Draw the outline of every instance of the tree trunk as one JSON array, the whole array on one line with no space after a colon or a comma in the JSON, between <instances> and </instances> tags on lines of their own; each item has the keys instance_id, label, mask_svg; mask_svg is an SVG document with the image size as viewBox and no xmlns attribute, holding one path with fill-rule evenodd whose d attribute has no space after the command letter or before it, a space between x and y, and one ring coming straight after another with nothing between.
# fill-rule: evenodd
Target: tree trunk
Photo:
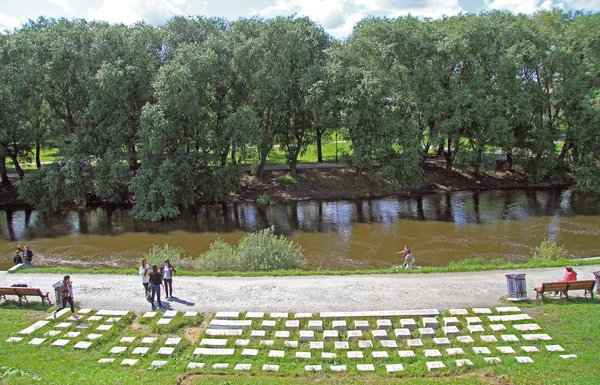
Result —
<instances>
[{"instance_id":1,"label":"tree trunk","mask_svg":"<svg viewBox=\"0 0 600 385\"><path fill-rule=\"evenodd\" d=\"M237 164L236 157L236 147L234 146L232 146L231 151L231 161L232 165L236 165Z\"/></svg>"},{"instance_id":2,"label":"tree trunk","mask_svg":"<svg viewBox=\"0 0 600 385\"><path fill-rule=\"evenodd\" d=\"M508 170L511 171L513 170L513 159L512 152L508 152L507 154Z\"/></svg>"},{"instance_id":3,"label":"tree trunk","mask_svg":"<svg viewBox=\"0 0 600 385\"><path fill-rule=\"evenodd\" d=\"M355 170L355 175L356 177L361 176L363 169L361 166L357 166Z\"/></svg>"},{"instance_id":4,"label":"tree trunk","mask_svg":"<svg viewBox=\"0 0 600 385\"><path fill-rule=\"evenodd\" d=\"M322 132L318 127L316 130L317 151L317 158L318 156L317 162L323 162L322 149Z\"/></svg>"},{"instance_id":5,"label":"tree trunk","mask_svg":"<svg viewBox=\"0 0 600 385\"><path fill-rule=\"evenodd\" d=\"M229 152L229 147L225 148L221 154L221 166L225 166L227 161L227 157Z\"/></svg>"},{"instance_id":6,"label":"tree trunk","mask_svg":"<svg viewBox=\"0 0 600 385\"><path fill-rule=\"evenodd\" d=\"M439 157L443 155L443 144L442 144L438 146L437 152L437 156Z\"/></svg>"},{"instance_id":7,"label":"tree trunk","mask_svg":"<svg viewBox=\"0 0 600 385\"><path fill-rule=\"evenodd\" d=\"M257 173L257 177L260 179L262 179L264 175L264 170L265 168L267 155L269 151L261 151L260 154L260 161L259 168Z\"/></svg>"},{"instance_id":8,"label":"tree trunk","mask_svg":"<svg viewBox=\"0 0 600 385\"><path fill-rule=\"evenodd\" d=\"M40 143L39 138L36 138L35 149L35 159L37 168L40 169L42 166L40 156Z\"/></svg>"},{"instance_id":9,"label":"tree trunk","mask_svg":"<svg viewBox=\"0 0 600 385\"><path fill-rule=\"evenodd\" d=\"M428 155L429 150L431 146L431 141L435 131L435 122L434 120L430 120L428 121L429 133L427 142L425 145L423 151L422 160L421 162L423 165Z\"/></svg>"},{"instance_id":10,"label":"tree trunk","mask_svg":"<svg viewBox=\"0 0 600 385\"><path fill-rule=\"evenodd\" d=\"M24 179L25 175L18 161L18 157L12 154L8 154L8 155L12 161L21 180Z\"/></svg>"},{"instance_id":11,"label":"tree trunk","mask_svg":"<svg viewBox=\"0 0 600 385\"><path fill-rule=\"evenodd\" d=\"M4 155L0 156L0 173L1 181L2 185L10 185L10 181L8 178L6 167L6 158Z\"/></svg>"}]
</instances>

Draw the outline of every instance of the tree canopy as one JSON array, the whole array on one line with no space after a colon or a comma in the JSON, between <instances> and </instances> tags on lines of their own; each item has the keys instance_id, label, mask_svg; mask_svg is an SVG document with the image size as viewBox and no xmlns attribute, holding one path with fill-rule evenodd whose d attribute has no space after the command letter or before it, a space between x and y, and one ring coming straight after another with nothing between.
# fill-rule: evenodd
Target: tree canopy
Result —
<instances>
[{"instance_id":1,"label":"tree canopy","mask_svg":"<svg viewBox=\"0 0 600 385\"><path fill-rule=\"evenodd\" d=\"M320 149L322 137L328 130L344 127L353 149L347 161L360 173L379 163L382 175L396 185L417 185L422 181L423 161L432 150L444 157L447 170L457 168L481 175L494 168L499 154L506 156L509 167L519 163L532 181L565 179L570 173L582 191L599 191L600 185L600 14L554 11L525 16L498 11L424 20L409 16L393 19L369 17L359 22L350 37L338 42L305 16L230 21L220 18L176 17L160 28L141 23L130 26L43 17L0 35L0 175L4 184L10 184L6 171L7 158L14 166L22 182L19 186L21 198L42 211L56 211L73 204L83 207L95 198L114 203L133 198L135 216L152 221L174 217L198 199L226 201L242 181L236 164L252 151L258 154L257 175L262 178L267 157L276 146L283 152L291 173L295 174L299 156L313 143ZM50 165L41 165L39 153L44 146L58 147L63 157ZM19 164L35 160L38 170L26 174Z\"/></svg>"}]
</instances>

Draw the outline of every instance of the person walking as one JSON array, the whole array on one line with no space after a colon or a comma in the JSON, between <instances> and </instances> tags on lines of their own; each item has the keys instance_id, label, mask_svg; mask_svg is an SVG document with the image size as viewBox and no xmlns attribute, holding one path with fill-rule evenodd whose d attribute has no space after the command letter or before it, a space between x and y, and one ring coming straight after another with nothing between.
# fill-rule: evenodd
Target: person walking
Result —
<instances>
[{"instance_id":1,"label":"person walking","mask_svg":"<svg viewBox=\"0 0 600 385\"><path fill-rule=\"evenodd\" d=\"M156 296L156 298L159 308L164 308L161 302L161 298L160 297L161 293L162 277L156 264L152 266L152 272L149 273L149 279L151 294L151 302L152 310L155 310L154 304L154 300Z\"/></svg>"},{"instance_id":2,"label":"person walking","mask_svg":"<svg viewBox=\"0 0 600 385\"><path fill-rule=\"evenodd\" d=\"M53 318L56 318L57 313L67 307L67 304L70 305L70 310L71 308L72 315L75 319L79 319L79 316L75 313L72 284L69 275L65 275L62 282L62 285L59 290L60 295L62 302L61 307L56 309L53 313Z\"/></svg>"},{"instance_id":3,"label":"person walking","mask_svg":"<svg viewBox=\"0 0 600 385\"><path fill-rule=\"evenodd\" d=\"M32 260L33 256L33 253L27 245L24 246L24 250L22 250L20 245L17 246L18 251L24 252L23 253L23 257L26 265L32 266L31 265Z\"/></svg>"},{"instance_id":4,"label":"person walking","mask_svg":"<svg viewBox=\"0 0 600 385\"><path fill-rule=\"evenodd\" d=\"M150 277L150 268L147 262L147 258L143 258L141 262L141 265L139 269L139 274L142 278L142 282L145 292L145 296L148 298L150 291L149 283Z\"/></svg>"},{"instance_id":5,"label":"person walking","mask_svg":"<svg viewBox=\"0 0 600 385\"><path fill-rule=\"evenodd\" d=\"M171 264L169 259L166 259L163 265L160 270L164 285L165 290L166 298L172 297L172 280L173 274L177 272Z\"/></svg>"}]
</instances>

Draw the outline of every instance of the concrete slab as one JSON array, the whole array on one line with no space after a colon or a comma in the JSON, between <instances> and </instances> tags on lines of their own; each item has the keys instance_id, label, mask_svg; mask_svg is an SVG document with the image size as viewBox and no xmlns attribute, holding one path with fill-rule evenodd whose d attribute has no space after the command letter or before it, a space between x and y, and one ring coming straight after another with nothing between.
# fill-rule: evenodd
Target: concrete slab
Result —
<instances>
[{"instance_id":1,"label":"concrete slab","mask_svg":"<svg viewBox=\"0 0 600 385\"><path fill-rule=\"evenodd\" d=\"M130 312L128 311L114 310L100 310L94 315L101 316L121 316L121 317L126 315Z\"/></svg>"},{"instance_id":2,"label":"concrete slab","mask_svg":"<svg viewBox=\"0 0 600 385\"><path fill-rule=\"evenodd\" d=\"M522 332L525 331L534 331L541 330L541 327L537 324L533 323L531 324L517 324L513 325L513 327L514 329Z\"/></svg>"},{"instance_id":3,"label":"concrete slab","mask_svg":"<svg viewBox=\"0 0 600 385\"><path fill-rule=\"evenodd\" d=\"M333 359L337 358L337 354L328 352L321 352L321 358L324 359Z\"/></svg>"},{"instance_id":4,"label":"concrete slab","mask_svg":"<svg viewBox=\"0 0 600 385\"><path fill-rule=\"evenodd\" d=\"M247 312L245 318L252 319L257 319L264 318L264 312Z\"/></svg>"},{"instance_id":5,"label":"concrete slab","mask_svg":"<svg viewBox=\"0 0 600 385\"><path fill-rule=\"evenodd\" d=\"M447 338L433 338L433 342L438 346L450 346L450 340Z\"/></svg>"},{"instance_id":6,"label":"concrete slab","mask_svg":"<svg viewBox=\"0 0 600 385\"><path fill-rule=\"evenodd\" d=\"M455 326L445 326L442 328L444 335L448 336L449 335L458 335L460 334L460 330Z\"/></svg>"},{"instance_id":7,"label":"concrete slab","mask_svg":"<svg viewBox=\"0 0 600 385\"><path fill-rule=\"evenodd\" d=\"M112 329L113 325L100 325L95 329L98 331L107 331L111 329Z\"/></svg>"},{"instance_id":8,"label":"concrete slab","mask_svg":"<svg viewBox=\"0 0 600 385\"><path fill-rule=\"evenodd\" d=\"M322 331L323 329L323 324L321 320L310 320L308 323L308 329L311 330Z\"/></svg>"},{"instance_id":9,"label":"concrete slab","mask_svg":"<svg viewBox=\"0 0 600 385\"><path fill-rule=\"evenodd\" d=\"M411 330L415 330L417 329L417 325L415 320L413 319L401 319L400 322L402 328Z\"/></svg>"},{"instance_id":10,"label":"concrete slab","mask_svg":"<svg viewBox=\"0 0 600 385\"><path fill-rule=\"evenodd\" d=\"M109 352L111 354L118 354L122 353L126 351L127 347L124 347L116 346L112 348L111 348Z\"/></svg>"},{"instance_id":11,"label":"concrete slab","mask_svg":"<svg viewBox=\"0 0 600 385\"><path fill-rule=\"evenodd\" d=\"M7 339L6 342L19 342L23 340L23 337L11 337Z\"/></svg>"},{"instance_id":12,"label":"concrete slab","mask_svg":"<svg viewBox=\"0 0 600 385\"><path fill-rule=\"evenodd\" d=\"M205 363L190 362L187 367L187 369L200 369L204 368L205 364Z\"/></svg>"},{"instance_id":13,"label":"concrete slab","mask_svg":"<svg viewBox=\"0 0 600 385\"><path fill-rule=\"evenodd\" d=\"M74 349L78 349L85 350L92 346L92 342L80 341L81 342L77 342L73 347Z\"/></svg>"},{"instance_id":14,"label":"concrete slab","mask_svg":"<svg viewBox=\"0 0 600 385\"><path fill-rule=\"evenodd\" d=\"M63 332L55 330L51 330L43 334L46 336L50 336L52 337L60 335Z\"/></svg>"},{"instance_id":15,"label":"concrete slab","mask_svg":"<svg viewBox=\"0 0 600 385\"><path fill-rule=\"evenodd\" d=\"M142 345L143 344L152 344L156 342L157 340L157 338L153 337L146 337L141 340Z\"/></svg>"},{"instance_id":16,"label":"concrete slab","mask_svg":"<svg viewBox=\"0 0 600 385\"><path fill-rule=\"evenodd\" d=\"M516 353L514 349L512 347L508 346L500 346L502 347L497 347L497 349L500 353L505 354L514 354Z\"/></svg>"},{"instance_id":17,"label":"concrete slab","mask_svg":"<svg viewBox=\"0 0 600 385\"><path fill-rule=\"evenodd\" d=\"M407 342L407 346L410 347L419 347L423 346L423 343L421 339L408 339Z\"/></svg>"},{"instance_id":18,"label":"concrete slab","mask_svg":"<svg viewBox=\"0 0 600 385\"><path fill-rule=\"evenodd\" d=\"M346 331L348 328L345 320L334 320L336 321L332 321L332 329L335 330L342 331Z\"/></svg>"},{"instance_id":19,"label":"concrete slab","mask_svg":"<svg viewBox=\"0 0 600 385\"><path fill-rule=\"evenodd\" d=\"M215 356L230 356L234 354L234 349L223 349L203 348L196 348L193 353L194 355Z\"/></svg>"},{"instance_id":20,"label":"concrete slab","mask_svg":"<svg viewBox=\"0 0 600 385\"><path fill-rule=\"evenodd\" d=\"M310 352L296 352L295 357L298 359L310 359L312 357Z\"/></svg>"},{"instance_id":21,"label":"concrete slab","mask_svg":"<svg viewBox=\"0 0 600 385\"><path fill-rule=\"evenodd\" d=\"M495 332L504 331L506 330L506 326L502 324L490 324L489 326L492 331Z\"/></svg>"},{"instance_id":22,"label":"concrete slab","mask_svg":"<svg viewBox=\"0 0 600 385\"><path fill-rule=\"evenodd\" d=\"M274 340L261 340L260 343L261 346L273 346L274 344Z\"/></svg>"},{"instance_id":23,"label":"concrete slab","mask_svg":"<svg viewBox=\"0 0 600 385\"><path fill-rule=\"evenodd\" d=\"M518 363L534 363L534 362L530 357L524 356L516 356L515 358Z\"/></svg>"},{"instance_id":24,"label":"concrete slab","mask_svg":"<svg viewBox=\"0 0 600 385\"><path fill-rule=\"evenodd\" d=\"M427 369L430 371L436 370L445 369L446 367L443 362L439 361L434 361L432 362L426 362Z\"/></svg>"},{"instance_id":25,"label":"concrete slab","mask_svg":"<svg viewBox=\"0 0 600 385\"><path fill-rule=\"evenodd\" d=\"M519 340L517 336L512 334L503 334L502 336L501 334L501 339L506 342L518 342Z\"/></svg>"},{"instance_id":26,"label":"concrete slab","mask_svg":"<svg viewBox=\"0 0 600 385\"><path fill-rule=\"evenodd\" d=\"M136 355L144 355L149 351L149 347L136 347L132 352L131 354Z\"/></svg>"},{"instance_id":27,"label":"concrete slab","mask_svg":"<svg viewBox=\"0 0 600 385\"><path fill-rule=\"evenodd\" d=\"M162 319L158 320L157 325L167 325L171 323L173 319L174 318L160 318Z\"/></svg>"},{"instance_id":28,"label":"concrete slab","mask_svg":"<svg viewBox=\"0 0 600 385\"><path fill-rule=\"evenodd\" d=\"M290 332L286 330L287 331L276 331L274 337L274 338L278 338L287 339L290 337Z\"/></svg>"},{"instance_id":29,"label":"concrete slab","mask_svg":"<svg viewBox=\"0 0 600 385\"><path fill-rule=\"evenodd\" d=\"M170 337L172 338L167 338L164 345L167 346L173 346L177 345L181 342L182 338L180 337Z\"/></svg>"},{"instance_id":30,"label":"concrete slab","mask_svg":"<svg viewBox=\"0 0 600 385\"><path fill-rule=\"evenodd\" d=\"M69 332L64 335L65 338L76 338L82 333L80 332Z\"/></svg>"},{"instance_id":31,"label":"concrete slab","mask_svg":"<svg viewBox=\"0 0 600 385\"><path fill-rule=\"evenodd\" d=\"M276 326L276 321L274 320L263 320L261 324L261 328L264 330L274 330Z\"/></svg>"},{"instance_id":32,"label":"concrete slab","mask_svg":"<svg viewBox=\"0 0 600 385\"><path fill-rule=\"evenodd\" d=\"M347 350L349 349L349 345L347 341L335 341L334 346L335 349L338 350Z\"/></svg>"},{"instance_id":33,"label":"concrete slab","mask_svg":"<svg viewBox=\"0 0 600 385\"><path fill-rule=\"evenodd\" d=\"M34 338L27 343L34 346L41 345L46 339L44 338Z\"/></svg>"},{"instance_id":34,"label":"concrete slab","mask_svg":"<svg viewBox=\"0 0 600 385\"><path fill-rule=\"evenodd\" d=\"M410 350L399 350L398 353L399 357L404 358L412 358L416 357L414 351Z\"/></svg>"},{"instance_id":35,"label":"concrete slab","mask_svg":"<svg viewBox=\"0 0 600 385\"><path fill-rule=\"evenodd\" d=\"M258 354L258 349L243 349L242 354L241 352L242 357L256 357Z\"/></svg>"},{"instance_id":36,"label":"concrete slab","mask_svg":"<svg viewBox=\"0 0 600 385\"><path fill-rule=\"evenodd\" d=\"M369 371L371 372L375 370L374 365L370 364L360 364L358 365L357 366L357 370L360 371Z\"/></svg>"},{"instance_id":37,"label":"concrete slab","mask_svg":"<svg viewBox=\"0 0 600 385\"><path fill-rule=\"evenodd\" d=\"M363 352L361 351L348 351L347 354L347 358L352 359L360 359L364 358Z\"/></svg>"},{"instance_id":38,"label":"concrete slab","mask_svg":"<svg viewBox=\"0 0 600 385\"><path fill-rule=\"evenodd\" d=\"M297 319L308 319L313 317L312 313L295 313L294 318Z\"/></svg>"},{"instance_id":39,"label":"concrete slab","mask_svg":"<svg viewBox=\"0 0 600 385\"><path fill-rule=\"evenodd\" d=\"M484 327L481 325L468 325L467 327L469 331L471 334L480 333L484 333L485 331Z\"/></svg>"},{"instance_id":40,"label":"concrete slab","mask_svg":"<svg viewBox=\"0 0 600 385\"><path fill-rule=\"evenodd\" d=\"M339 334L337 330L327 330L323 331L323 339L326 340L338 339L339 338Z\"/></svg>"},{"instance_id":41,"label":"concrete slab","mask_svg":"<svg viewBox=\"0 0 600 385\"><path fill-rule=\"evenodd\" d=\"M458 342L463 343L474 343L474 341L472 337L470 336L457 336L456 338Z\"/></svg>"},{"instance_id":42,"label":"concrete slab","mask_svg":"<svg viewBox=\"0 0 600 385\"><path fill-rule=\"evenodd\" d=\"M384 317L392 318L397 317L424 316L432 316L439 315L439 311L436 309L418 309L414 310L401 310L379 311L360 311L338 312L320 312L320 318L327 319L352 318Z\"/></svg>"},{"instance_id":43,"label":"concrete slab","mask_svg":"<svg viewBox=\"0 0 600 385\"><path fill-rule=\"evenodd\" d=\"M228 320L212 319L209 325L209 328L216 329L241 329L250 328L252 325L252 320Z\"/></svg>"},{"instance_id":44,"label":"concrete slab","mask_svg":"<svg viewBox=\"0 0 600 385\"><path fill-rule=\"evenodd\" d=\"M424 353L425 357L441 357L442 355L440 351L436 349L424 349Z\"/></svg>"},{"instance_id":45,"label":"concrete slab","mask_svg":"<svg viewBox=\"0 0 600 385\"><path fill-rule=\"evenodd\" d=\"M210 336L241 336L243 332L243 330L239 329L207 329L205 333L205 335Z\"/></svg>"},{"instance_id":46,"label":"concrete slab","mask_svg":"<svg viewBox=\"0 0 600 385\"><path fill-rule=\"evenodd\" d=\"M323 350L324 348L324 342L322 341L314 341L309 343L309 349L313 349Z\"/></svg>"},{"instance_id":47,"label":"concrete slab","mask_svg":"<svg viewBox=\"0 0 600 385\"><path fill-rule=\"evenodd\" d=\"M539 352L539 349L537 347L533 346L521 346L521 349L526 352L531 353L535 352Z\"/></svg>"},{"instance_id":48,"label":"concrete slab","mask_svg":"<svg viewBox=\"0 0 600 385\"><path fill-rule=\"evenodd\" d=\"M302 341L309 341L314 339L315 337L314 331L312 330L301 330L299 334L299 340Z\"/></svg>"},{"instance_id":49,"label":"concrete slab","mask_svg":"<svg viewBox=\"0 0 600 385\"><path fill-rule=\"evenodd\" d=\"M199 345L201 346L212 347L221 348L226 346L228 341L228 339L219 339L203 338L200 343Z\"/></svg>"},{"instance_id":50,"label":"concrete slab","mask_svg":"<svg viewBox=\"0 0 600 385\"><path fill-rule=\"evenodd\" d=\"M270 350L268 354L268 357L271 358L284 358L285 354L285 351L281 350Z\"/></svg>"},{"instance_id":51,"label":"concrete slab","mask_svg":"<svg viewBox=\"0 0 600 385\"><path fill-rule=\"evenodd\" d=\"M435 332L433 328L419 328L419 331L418 329L421 338L431 338L435 336Z\"/></svg>"},{"instance_id":52,"label":"concrete slab","mask_svg":"<svg viewBox=\"0 0 600 385\"><path fill-rule=\"evenodd\" d=\"M349 330L347 333L347 338L350 342L355 340L362 339L363 337L362 331L360 330Z\"/></svg>"},{"instance_id":53,"label":"concrete slab","mask_svg":"<svg viewBox=\"0 0 600 385\"><path fill-rule=\"evenodd\" d=\"M121 365L128 366L133 366L139 361L136 359L125 359L121 361Z\"/></svg>"},{"instance_id":54,"label":"concrete slab","mask_svg":"<svg viewBox=\"0 0 600 385\"><path fill-rule=\"evenodd\" d=\"M365 320L355 320L354 322L354 326L355 330L368 330L369 328L369 322Z\"/></svg>"},{"instance_id":55,"label":"concrete slab","mask_svg":"<svg viewBox=\"0 0 600 385\"><path fill-rule=\"evenodd\" d=\"M468 325L475 325L482 324L482 320L478 317L466 317L465 319Z\"/></svg>"},{"instance_id":56,"label":"concrete slab","mask_svg":"<svg viewBox=\"0 0 600 385\"><path fill-rule=\"evenodd\" d=\"M390 349L398 348L398 345L396 341L394 340L380 340L380 343L381 347L385 348Z\"/></svg>"},{"instance_id":57,"label":"concrete slab","mask_svg":"<svg viewBox=\"0 0 600 385\"><path fill-rule=\"evenodd\" d=\"M457 317L445 317L443 318L444 326L455 326L459 324L459 321Z\"/></svg>"},{"instance_id":58,"label":"concrete slab","mask_svg":"<svg viewBox=\"0 0 600 385\"><path fill-rule=\"evenodd\" d=\"M527 314L515 314L513 315L506 315L492 316L488 316L489 321L492 322L511 322L518 321L531 320L531 317Z\"/></svg>"},{"instance_id":59,"label":"concrete slab","mask_svg":"<svg viewBox=\"0 0 600 385\"><path fill-rule=\"evenodd\" d=\"M422 319L423 323L423 327L425 328L429 328L438 329L439 327L439 321L434 317L425 317Z\"/></svg>"},{"instance_id":60,"label":"concrete slab","mask_svg":"<svg viewBox=\"0 0 600 385\"><path fill-rule=\"evenodd\" d=\"M388 364L387 363L386 368L387 373L393 373L400 372L404 370L404 368L402 364Z\"/></svg>"},{"instance_id":61,"label":"concrete slab","mask_svg":"<svg viewBox=\"0 0 600 385\"><path fill-rule=\"evenodd\" d=\"M493 335L481 335L480 338L482 342L489 343L494 343L498 342L498 339Z\"/></svg>"},{"instance_id":62,"label":"concrete slab","mask_svg":"<svg viewBox=\"0 0 600 385\"><path fill-rule=\"evenodd\" d=\"M220 311L222 312L217 312L214 317L214 318L221 319L238 319L240 315L240 313L238 312L228 312ZM166 312L165 315L166 317Z\"/></svg>"},{"instance_id":63,"label":"concrete slab","mask_svg":"<svg viewBox=\"0 0 600 385\"><path fill-rule=\"evenodd\" d=\"M388 334L386 330L372 330L371 332L373 339L377 340L388 339Z\"/></svg>"},{"instance_id":64,"label":"concrete slab","mask_svg":"<svg viewBox=\"0 0 600 385\"><path fill-rule=\"evenodd\" d=\"M362 340L358 341L358 347L361 349L368 349L373 348L373 344L371 340Z\"/></svg>"},{"instance_id":65,"label":"concrete slab","mask_svg":"<svg viewBox=\"0 0 600 385\"><path fill-rule=\"evenodd\" d=\"M489 364L497 364L501 363L501 359L498 357L484 357L484 361Z\"/></svg>"},{"instance_id":66,"label":"concrete slab","mask_svg":"<svg viewBox=\"0 0 600 385\"><path fill-rule=\"evenodd\" d=\"M305 367L305 371L313 372L322 371L322 366L320 365L306 365Z\"/></svg>"},{"instance_id":67,"label":"concrete slab","mask_svg":"<svg viewBox=\"0 0 600 385\"><path fill-rule=\"evenodd\" d=\"M156 316L157 312L147 312L143 314L142 318L152 318Z\"/></svg>"},{"instance_id":68,"label":"concrete slab","mask_svg":"<svg viewBox=\"0 0 600 385\"><path fill-rule=\"evenodd\" d=\"M270 312L270 317L273 318L289 318L289 314L286 312L272 312L271 314Z\"/></svg>"},{"instance_id":69,"label":"concrete slab","mask_svg":"<svg viewBox=\"0 0 600 385\"><path fill-rule=\"evenodd\" d=\"M490 349L487 347L474 347L472 348L475 354L482 355L490 355L491 353Z\"/></svg>"},{"instance_id":70,"label":"concrete slab","mask_svg":"<svg viewBox=\"0 0 600 385\"><path fill-rule=\"evenodd\" d=\"M100 338L104 335L103 334L99 334L91 333L86 337L86 339L91 340L95 340Z\"/></svg>"},{"instance_id":71,"label":"concrete slab","mask_svg":"<svg viewBox=\"0 0 600 385\"><path fill-rule=\"evenodd\" d=\"M453 316L459 315L463 316L468 314L468 313L467 309L449 309L449 313Z\"/></svg>"},{"instance_id":72,"label":"concrete slab","mask_svg":"<svg viewBox=\"0 0 600 385\"><path fill-rule=\"evenodd\" d=\"M265 364L264 364L262 368L262 371L271 371L278 372L279 370L279 365Z\"/></svg>"},{"instance_id":73,"label":"concrete slab","mask_svg":"<svg viewBox=\"0 0 600 385\"><path fill-rule=\"evenodd\" d=\"M448 355L463 355L464 353L464 352L462 348L449 348L445 350Z\"/></svg>"},{"instance_id":74,"label":"concrete slab","mask_svg":"<svg viewBox=\"0 0 600 385\"><path fill-rule=\"evenodd\" d=\"M175 348L171 347L160 347L156 354L160 355L171 356L174 352Z\"/></svg>"},{"instance_id":75,"label":"concrete slab","mask_svg":"<svg viewBox=\"0 0 600 385\"><path fill-rule=\"evenodd\" d=\"M467 359L460 359L455 361L458 367L467 366L473 366L473 362L471 360Z\"/></svg>"},{"instance_id":76,"label":"concrete slab","mask_svg":"<svg viewBox=\"0 0 600 385\"><path fill-rule=\"evenodd\" d=\"M187 317L196 317L198 316L198 312L196 311L188 311L184 313L184 318Z\"/></svg>"},{"instance_id":77,"label":"concrete slab","mask_svg":"<svg viewBox=\"0 0 600 385\"><path fill-rule=\"evenodd\" d=\"M473 313L478 314L492 314L492 310L488 308L472 308Z\"/></svg>"},{"instance_id":78,"label":"concrete slab","mask_svg":"<svg viewBox=\"0 0 600 385\"><path fill-rule=\"evenodd\" d=\"M540 334L522 334L522 338L528 341L534 341L538 340L545 341L552 340L552 338L547 334L544 333Z\"/></svg>"},{"instance_id":79,"label":"concrete slab","mask_svg":"<svg viewBox=\"0 0 600 385\"><path fill-rule=\"evenodd\" d=\"M378 330L379 329L393 330L392 329L392 324L391 320L387 319L378 319L376 322Z\"/></svg>"},{"instance_id":80,"label":"concrete slab","mask_svg":"<svg viewBox=\"0 0 600 385\"><path fill-rule=\"evenodd\" d=\"M266 335L266 331L262 330L252 330L250 334L250 337L253 338L264 338Z\"/></svg>"},{"instance_id":81,"label":"concrete slab","mask_svg":"<svg viewBox=\"0 0 600 385\"><path fill-rule=\"evenodd\" d=\"M103 358L99 360L98 363L111 363L115 361L115 358Z\"/></svg>"},{"instance_id":82,"label":"concrete slab","mask_svg":"<svg viewBox=\"0 0 600 385\"><path fill-rule=\"evenodd\" d=\"M377 359L385 359L389 358L389 355L387 351L372 351L371 356L372 354L372 358Z\"/></svg>"},{"instance_id":83,"label":"concrete slab","mask_svg":"<svg viewBox=\"0 0 600 385\"><path fill-rule=\"evenodd\" d=\"M236 367L235 365L234 370L239 371L250 371L252 366L252 364L236 364Z\"/></svg>"},{"instance_id":84,"label":"concrete slab","mask_svg":"<svg viewBox=\"0 0 600 385\"><path fill-rule=\"evenodd\" d=\"M155 360L151 362L151 367L162 367L166 365L167 365L168 361L159 360Z\"/></svg>"},{"instance_id":85,"label":"concrete slab","mask_svg":"<svg viewBox=\"0 0 600 385\"><path fill-rule=\"evenodd\" d=\"M331 365L330 368L331 371L334 372L346 372L347 370L346 365Z\"/></svg>"},{"instance_id":86,"label":"concrete slab","mask_svg":"<svg viewBox=\"0 0 600 385\"><path fill-rule=\"evenodd\" d=\"M250 340L248 339L237 339L235 342L235 346L239 346L241 347L248 346L250 342Z\"/></svg>"},{"instance_id":87,"label":"concrete slab","mask_svg":"<svg viewBox=\"0 0 600 385\"><path fill-rule=\"evenodd\" d=\"M285 322L285 328L291 330L297 330L300 328L300 324L298 320L289 320Z\"/></svg>"},{"instance_id":88,"label":"concrete slab","mask_svg":"<svg viewBox=\"0 0 600 385\"><path fill-rule=\"evenodd\" d=\"M55 341L50 345L53 346L63 347L65 346L71 341L69 340L63 339L59 339Z\"/></svg>"},{"instance_id":89,"label":"concrete slab","mask_svg":"<svg viewBox=\"0 0 600 385\"><path fill-rule=\"evenodd\" d=\"M566 350L560 345L546 345L545 347L547 351L552 352L563 352Z\"/></svg>"},{"instance_id":90,"label":"concrete slab","mask_svg":"<svg viewBox=\"0 0 600 385\"><path fill-rule=\"evenodd\" d=\"M298 347L299 343L298 341L294 341L288 340L289 341L284 341L284 347L292 349L294 349Z\"/></svg>"},{"instance_id":91,"label":"concrete slab","mask_svg":"<svg viewBox=\"0 0 600 385\"><path fill-rule=\"evenodd\" d=\"M62 329L64 329L69 328L73 326L73 324L68 322L63 322L56 325L55 324L55 328Z\"/></svg>"}]
</instances>

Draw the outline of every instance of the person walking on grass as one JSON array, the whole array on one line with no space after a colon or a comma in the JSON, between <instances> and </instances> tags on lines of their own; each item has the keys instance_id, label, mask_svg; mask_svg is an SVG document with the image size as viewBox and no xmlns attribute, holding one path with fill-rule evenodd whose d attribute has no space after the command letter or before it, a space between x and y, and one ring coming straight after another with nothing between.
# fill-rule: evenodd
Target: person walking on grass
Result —
<instances>
[{"instance_id":1,"label":"person walking on grass","mask_svg":"<svg viewBox=\"0 0 600 385\"><path fill-rule=\"evenodd\" d=\"M152 266L152 272L149 273L149 281L151 293L151 302L152 310L155 310L154 303L155 295L159 308L164 308L161 302L161 297L160 299L162 282L162 277L156 264Z\"/></svg>"},{"instance_id":2,"label":"person walking on grass","mask_svg":"<svg viewBox=\"0 0 600 385\"><path fill-rule=\"evenodd\" d=\"M72 284L69 275L65 275L63 280L62 285L59 290L60 295L62 302L61 307L56 309L53 314L53 318L56 318L57 312L61 311L67 307L67 304L70 305L70 310L71 308L72 315L75 319L79 319L79 316L75 312L75 308L74 304Z\"/></svg>"},{"instance_id":3,"label":"person walking on grass","mask_svg":"<svg viewBox=\"0 0 600 385\"><path fill-rule=\"evenodd\" d=\"M170 263L169 259L166 259L163 266L160 268L161 275L163 279L166 297L167 298L172 297L172 281L173 273L177 273L175 269Z\"/></svg>"},{"instance_id":4,"label":"person walking on grass","mask_svg":"<svg viewBox=\"0 0 600 385\"><path fill-rule=\"evenodd\" d=\"M150 268L147 262L147 258L143 258L141 262L141 265L139 269L139 274L142 278L142 283L145 291L145 295L147 298L150 292L149 282L150 276Z\"/></svg>"}]
</instances>

